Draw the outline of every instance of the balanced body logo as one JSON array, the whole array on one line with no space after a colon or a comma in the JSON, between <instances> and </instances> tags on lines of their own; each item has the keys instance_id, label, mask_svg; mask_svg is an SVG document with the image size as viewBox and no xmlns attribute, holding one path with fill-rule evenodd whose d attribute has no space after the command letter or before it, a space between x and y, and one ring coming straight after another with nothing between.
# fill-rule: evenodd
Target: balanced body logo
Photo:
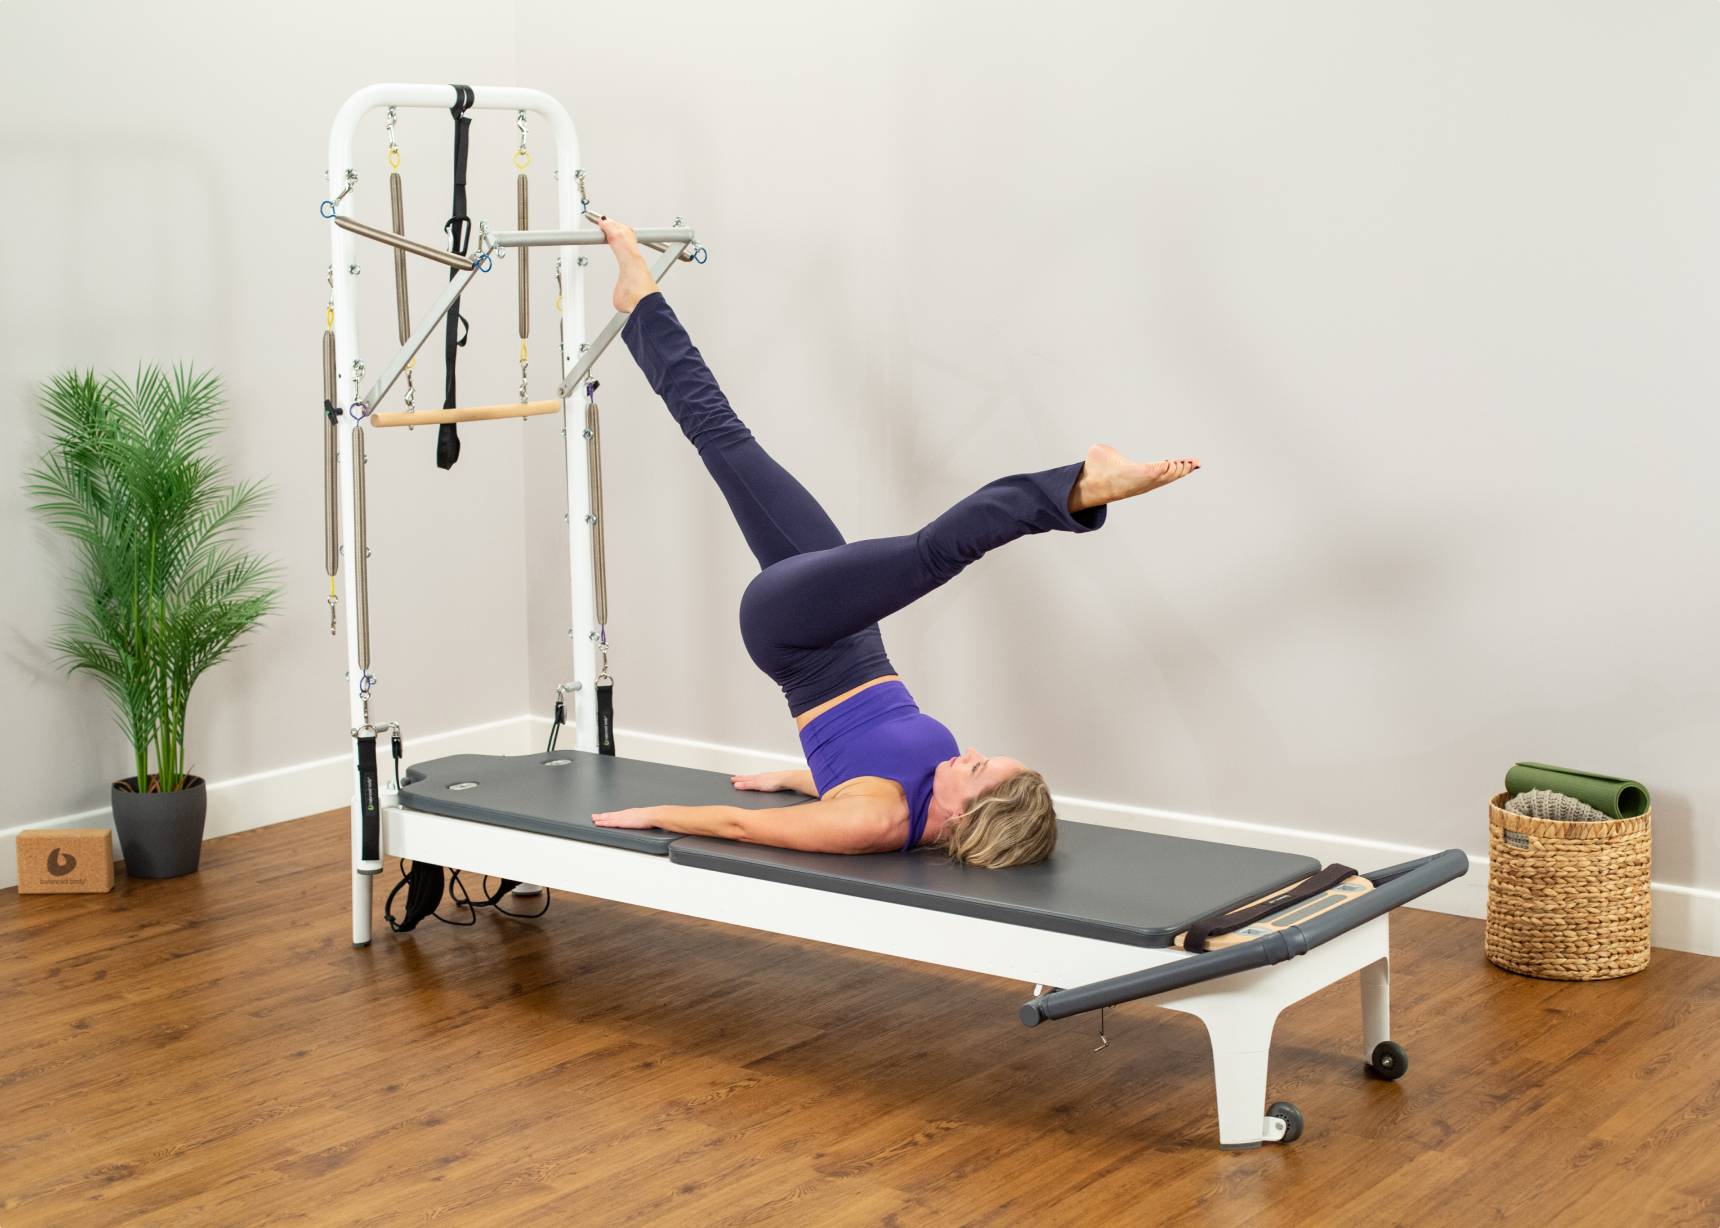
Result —
<instances>
[{"instance_id":1,"label":"balanced body logo","mask_svg":"<svg viewBox=\"0 0 1720 1228\"><path fill-rule=\"evenodd\" d=\"M48 855L46 866L48 874L54 877L63 877L69 874L76 868L77 860L72 854L64 853L56 846Z\"/></svg>"}]
</instances>

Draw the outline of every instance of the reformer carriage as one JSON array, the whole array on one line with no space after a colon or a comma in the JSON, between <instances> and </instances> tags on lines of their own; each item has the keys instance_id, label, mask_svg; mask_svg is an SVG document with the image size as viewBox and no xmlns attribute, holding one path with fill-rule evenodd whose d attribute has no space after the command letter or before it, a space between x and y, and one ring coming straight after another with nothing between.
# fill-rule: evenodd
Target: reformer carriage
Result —
<instances>
[{"instance_id":1,"label":"reformer carriage","mask_svg":"<svg viewBox=\"0 0 1720 1228\"><path fill-rule=\"evenodd\" d=\"M1336 981L1361 972L1363 1058L1372 1073L1393 1080L1406 1071L1406 1054L1389 1038L1389 911L1465 873L1465 855L1454 849L1364 875L1294 855L1067 822L1051 861L999 872L951 864L937 850L841 857L592 825L591 814L645 802L755 806L794 804L782 795L734 792L723 775L629 760L614 753L603 554L600 418L591 370L626 322L619 314L585 341L580 248L605 242L592 226L572 118L547 94L515 88L385 84L359 90L338 111L329 143L331 294L323 349L327 567L332 630L344 586L348 697L354 743L353 943L370 943L374 884L386 854L430 868L456 867L502 881L491 902L523 883L999 976L1036 986L1020 1017L1029 1025L1142 999L1201 1018L1212 1040L1221 1146L1238 1149L1294 1139L1303 1129L1299 1110L1279 1101L1263 1112L1272 1027L1281 1009ZM454 755L403 768L400 725L373 719L364 468L367 429L437 424L439 464L456 463L459 424L558 413L564 416L574 674L559 686L548 750L526 756ZM517 403L459 406L450 373L442 410L417 410L412 359L440 327L453 371L462 290L499 266L504 252L517 256L520 383ZM447 250L407 238L392 124L400 108L450 110L455 129L455 187ZM465 217L466 122L472 109L514 112L519 132L516 229L494 231ZM399 346L371 379L359 361L353 243L360 237L393 249ZM529 251L553 247L558 295L559 384L554 399L528 400ZM390 123L390 228L371 226L353 216L364 176L352 166L353 132L379 107ZM529 228L527 136L532 116L548 123L555 145L557 230ZM414 324L405 285L409 255L449 267L449 284ZM660 280L678 263L704 259L692 230L677 224L638 235L662 252L653 273ZM397 412L379 406L404 375L407 401ZM388 734L394 771L381 771L377 741ZM562 724L572 724L571 746L556 746Z\"/></svg>"}]
</instances>

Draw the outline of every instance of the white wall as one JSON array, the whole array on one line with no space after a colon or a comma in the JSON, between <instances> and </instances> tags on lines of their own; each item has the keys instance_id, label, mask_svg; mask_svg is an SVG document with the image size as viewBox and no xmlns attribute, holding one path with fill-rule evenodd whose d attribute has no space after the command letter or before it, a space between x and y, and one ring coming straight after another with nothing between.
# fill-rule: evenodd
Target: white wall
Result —
<instances>
[{"instance_id":1,"label":"white wall","mask_svg":"<svg viewBox=\"0 0 1720 1228\"><path fill-rule=\"evenodd\" d=\"M193 693L188 735L192 768L221 780L335 754L349 748L341 643L327 633L321 518L320 335L327 296L328 226L321 219L328 123L352 89L377 79L510 79L514 73L511 12L472 29L470 6L447 3L392 7L323 3L282 6L37 2L0 4L10 104L0 110L0 178L6 183L8 248L0 308L0 550L5 629L0 648L0 726L12 823L106 806L109 780L131 772L129 750L93 680L65 680L45 646L62 600L56 542L26 510L23 475L43 449L35 389L56 371L77 365L131 372L139 362L193 362L225 376L232 414L219 451L235 475L268 478L275 501L250 540L283 564L284 611ZM452 476L435 470L433 430L372 439L370 475L378 707L426 733L519 714L525 698L522 587L526 559L521 442L508 429L471 440ZM410 231L436 238L448 210L449 123L402 123L403 166ZM512 389L516 351L510 287L496 284L472 295L473 340L462 362L462 388ZM393 343L392 271L384 253L361 261L367 358L374 367ZM473 213L491 216L512 205L510 146L493 146L490 165L473 173ZM362 149L366 216L386 222L386 166L380 122ZM421 360L424 405L441 405L440 346ZM413 271L416 301L427 306L445 274L428 264ZM492 491L482 518L470 514L473 489ZM503 117L485 137L500 142L513 125Z\"/></svg>"},{"instance_id":2,"label":"white wall","mask_svg":"<svg viewBox=\"0 0 1720 1228\"><path fill-rule=\"evenodd\" d=\"M1716 521L1708 455L1716 442L1714 116L1720 113L1720 9L1709 3L1103 4L1063 13L1023 4L707 5L671 0L641 11L521 0L474 14L457 6L60 6L12 1L0 9L19 107L0 117L15 247L3 267L0 461L19 476L39 447L30 388L61 366L194 358L227 374L237 411L227 456L238 473L270 473L280 496L256 538L288 566L288 610L193 702L194 759L225 776L342 751L340 652L323 628L315 368L327 241L315 211L328 118L352 87L383 78L521 83L550 90L574 110L600 207L651 224L683 212L712 247L709 266L676 274L667 289L746 419L855 537L907 530L995 474L1070 460L1096 438L1145 454L1200 454L1203 472L1116 514L1101 535L1019 542L885 627L892 654L921 702L968 741L1035 761L1062 794L1390 842L1485 848L1484 803L1512 759L1540 758L1637 775L1656 792L1657 881L1720 890ZM560 478L553 423L474 430L453 478L434 472L428 431L377 448L372 503L402 509L373 529L381 703L427 733L544 708L566 667ZM696 461L621 351L603 364L611 598L623 727L781 752L796 746L780 700L741 651L733 614L752 562ZM49 539L25 520L18 480L0 484L0 561L8 576L1 726L20 821L94 806L127 759L94 686L61 680L42 649L57 600ZM434 235L445 210L446 121L404 128L412 229ZM509 282L475 303L464 386L511 390ZM367 332L381 354L390 327L386 258L366 265ZM506 170L473 172L474 215L506 215ZM475 139L474 162L505 155L504 119Z\"/></svg>"},{"instance_id":3,"label":"white wall","mask_svg":"<svg viewBox=\"0 0 1720 1228\"><path fill-rule=\"evenodd\" d=\"M1714 483L1719 193L1711 153L1720 100L1720 8L1710 3L1106 4L1055 14L1033 4L937 4L653 6L654 38L631 12L521 0L521 74L573 106L605 210L652 223L677 210L698 224L713 258L667 288L745 418L854 537L905 531L997 473L1058 463L1103 439L1144 455L1200 455L1206 468L1181 486L1118 510L1103 534L1014 544L886 626L887 643L918 698L968 742L1031 759L1067 794L1405 843L1485 848L1485 801L1514 759L1543 759L1640 776L1656 794L1658 879L1720 888L1720 668ZM793 749L780 701L743 655L733 613L752 564L703 472L626 360L606 363L611 577L622 724L715 741ZM546 466L531 466L534 506L548 507ZM558 647L535 635L534 664Z\"/></svg>"}]
</instances>

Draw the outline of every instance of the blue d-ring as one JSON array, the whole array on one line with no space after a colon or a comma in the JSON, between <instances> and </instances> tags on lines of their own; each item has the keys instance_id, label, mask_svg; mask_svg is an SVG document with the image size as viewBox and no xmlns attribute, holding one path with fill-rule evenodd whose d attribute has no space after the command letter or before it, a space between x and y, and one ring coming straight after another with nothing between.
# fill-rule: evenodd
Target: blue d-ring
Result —
<instances>
[{"instance_id":1,"label":"blue d-ring","mask_svg":"<svg viewBox=\"0 0 1720 1228\"><path fill-rule=\"evenodd\" d=\"M474 261L474 266L480 273L487 273L491 269L493 261L490 253L486 251L480 254Z\"/></svg>"},{"instance_id":2,"label":"blue d-ring","mask_svg":"<svg viewBox=\"0 0 1720 1228\"><path fill-rule=\"evenodd\" d=\"M699 246L694 249L693 256L694 263L702 264L706 263L708 258L708 250L702 246Z\"/></svg>"},{"instance_id":3,"label":"blue d-ring","mask_svg":"<svg viewBox=\"0 0 1720 1228\"><path fill-rule=\"evenodd\" d=\"M337 213L337 207L333 201L325 199L320 205L319 209L320 215L326 219L333 219Z\"/></svg>"}]
</instances>

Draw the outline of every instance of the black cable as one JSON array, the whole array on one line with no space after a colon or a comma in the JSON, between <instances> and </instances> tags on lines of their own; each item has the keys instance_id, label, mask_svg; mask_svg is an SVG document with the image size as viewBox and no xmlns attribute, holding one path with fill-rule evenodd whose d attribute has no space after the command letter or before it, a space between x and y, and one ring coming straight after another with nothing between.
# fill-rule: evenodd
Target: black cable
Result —
<instances>
[{"instance_id":1,"label":"black cable","mask_svg":"<svg viewBox=\"0 0 1720 1228\"><path fill-rule=\"evenodd\" d=\"M501 915L517 919L533 919L544 916L550 906L551 892L546 888L542 888L545 897L542 907L535 913L515 912L503 907L499 902L519 883L503 880L503 886L479 906L492 908ZM490 876L485 876L483 881L487 884Z\"/></svg>"},{"instance_id":2,"label":"black cable","mask_svg":"<svg viewBox=\"0 0 1720 1228\"><path fill-rule=\"evenodd\" d=\"M444 873L443 867L420 861L401 859L401 877L389 894L384 904L384 917L393 932L410 932L427 916L446 924L466 927L476 925L478 909L491 908L501 915L516 919L535 919L547 914L552 896L546 887L543 905L536 913L517 912L504 907L500 902L518 884L518 880L499 879L495 892L488 891L489 874L482 877L484 897L473 901L459 869ZM403 916L395 917L393 910L395 900L404 888L408 894ZM454 917L441 915L439 908L444 896L453 902L456 912Z\"/></svg>"}]
</instances>

